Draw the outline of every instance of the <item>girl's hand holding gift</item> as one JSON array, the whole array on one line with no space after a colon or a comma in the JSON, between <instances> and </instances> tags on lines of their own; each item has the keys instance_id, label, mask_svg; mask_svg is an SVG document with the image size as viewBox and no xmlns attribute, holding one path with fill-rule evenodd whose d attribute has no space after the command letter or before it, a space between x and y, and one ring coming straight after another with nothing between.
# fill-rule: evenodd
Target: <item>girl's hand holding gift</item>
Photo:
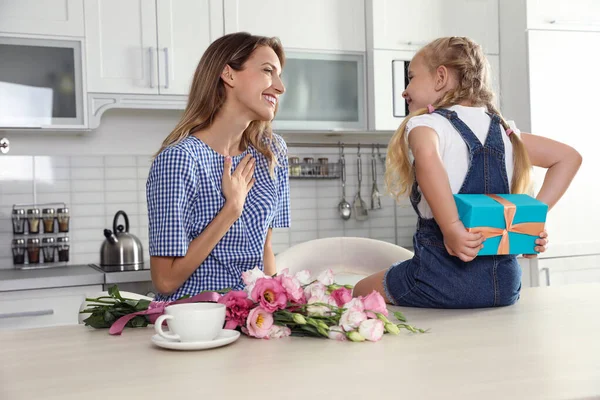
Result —
<instances>
[{"instance_id":1,"label":"girl's hand holding gift","mask_svg":"<svg viewBox=\"0 0 600 400\"><path fill-rule=\"evenodd\" d=\"M548 235L546 231L544 231L540 233L539 237L535 242L537 246L535 247L535 251L541 253L545 252L549 241L547 240ZM538 254L524 254L523 257L526 258L536 258Z\"/></svg>"},{"instance_id":2,"label":"girl's hand holding gift","mask_svg":"<svg viewBox=\"0 0 600 400\"><path fill-rule=\"evenodd\" d=\"M483 247L484 238L483 234L470 232L466 229L461 221L457 220L451 224L445 229L443 229L444 244L449 254L456 257L465 262L472 261Z\"/></svg>"}]
</instances>

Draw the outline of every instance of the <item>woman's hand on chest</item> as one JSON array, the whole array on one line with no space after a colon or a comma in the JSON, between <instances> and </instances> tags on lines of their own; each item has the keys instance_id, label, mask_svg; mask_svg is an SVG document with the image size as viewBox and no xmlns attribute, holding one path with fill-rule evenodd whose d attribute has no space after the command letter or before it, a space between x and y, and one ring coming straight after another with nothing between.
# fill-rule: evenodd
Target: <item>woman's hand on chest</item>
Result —
<instances>
[{"instance_id":1,"label":"woman's hand on chest","mask_svg":"<svg viewBox=\"0 0 600 400\"><path fill-rule=\"evenodd\" d=\"M237 212L238 218L241 214L248 194L255 182L254 176L255 166L255 161L251 154L247 154L232 173L232 161L230 157L226 157L224 164L224 170L222 180L222 192L228 206Z\"/></svg>"}]
</instances>

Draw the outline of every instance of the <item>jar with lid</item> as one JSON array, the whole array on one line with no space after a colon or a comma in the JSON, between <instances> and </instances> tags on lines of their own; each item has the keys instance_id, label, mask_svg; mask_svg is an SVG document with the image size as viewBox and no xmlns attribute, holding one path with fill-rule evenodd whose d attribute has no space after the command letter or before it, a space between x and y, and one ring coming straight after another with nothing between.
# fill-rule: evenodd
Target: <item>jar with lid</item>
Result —
<instances>
[{"instance_id":1,"label":"jar with lid","mask_svg":"<svg viewBox=\"0 0 600 400\"><path fill-rule=\"evenodd\" d=\"M303 160L302 171L302 175L307 176L308 176L314 175L314 158L310 157L305 157Z\"/></svg>"},{"instance_id":2,"label":"jar with lid","mask_svg":"<svg viewBox=\"0 0 600 400\"><path fill-rule=\"evenodd\" d=\"M46 208L42 210L42 218L44 230L44 233L54 233L54 222L56 214L54 208Z\"/></svg>"},{"instance_id":3,"label":"jar with lid","mask_svg":"<svg viewBox=\"0 0 600 400\"><path fill-rule=\"evenodd\" d=\"M26 243L24 239L19 238L17 239L13 239L12 243L13 265L21 265L25 263Z\"/></svg>"},{"instance_id":4,"label":"jar with lid","mask_svg":"<svg viewBox=\"0 0 600 400\"><path fill-rule=\"evenodd\" d=\"M16 234L24 234L25 232L25 223L27 219L25 214L25 210L23 209L13 209L12 212L12 221L13 233Z\"/></svg>"},{"instance_id":5,"label":"jar with lid","mask_svg":"<svg viewBox=\"0 0 600 400\"><path fill-rule=\"evenodd\" d=\"M299 157L294 156L290 156L289 159L289 172L290 176L300 176L301 174L301 168L300 161Z\"/></svg>"},{"instance_id":6,"label":"jar with lid","mask_svg":"<svg viewBox=\"0 0 600 400\"><path fill-rule=\"evenodd\" d=\"M29 264L38 264L40 261L40 239L38 238L29 238L27 241L27 246L28 260Z\"/></svg>"},{"instance_id":7,"label":"jar with lid","mask_svg":"<svg viewBox=\"0 0 600 400\"><path fill-rule=\"evenodd\" d=\"M69 224L70 216L69 209L65 207L66 208L58 208L57 211L58 228L58 232L69 232Z\"/></svg>"},{"instance_id":8,"label":"jar with lid","mask_svg":"<svg viewBox=\"0 0 600 400\"><path fill-rule=\"evenodd\" d=\"M56 240L56 247L58 251L58 261L61 262L68 262L69 260L69 238L67 237L58 237Z\"/></svg>"},{"instance_id":9,"label":"jar with lid","mask_svg":"<svg viewBox=\"0 0 600 400\"><path fill-rule=\"evenodd\" d=\"M42 240L42 250L44 258L44 262L47 263L54 262L55 260L55 252L56 248L55 239L54 237L44 237Z\"/></svg>"},{"instance_id":10,"label":"jar with lid","mask_svg":"<svg viewBox=\"0 0 600 400\"><path fill-rule=\"evenodd\" d=\"M40 211L37 207L32 209L28 209L27 211L28 227L29 233L33 234L37 234L39 233L40 225Z\"/></svg>"},{"instance_id":11,"label":"jar with lid","mask_svg":"<svg viewBox=\"0 0 600 400\"><path fill-rule=\"evenodd\" d=\"M328 158L322 157L323 158L318 158L318 161L319 175L325 177L329 175L328 160Z\"/></svg>"}]
</instances>

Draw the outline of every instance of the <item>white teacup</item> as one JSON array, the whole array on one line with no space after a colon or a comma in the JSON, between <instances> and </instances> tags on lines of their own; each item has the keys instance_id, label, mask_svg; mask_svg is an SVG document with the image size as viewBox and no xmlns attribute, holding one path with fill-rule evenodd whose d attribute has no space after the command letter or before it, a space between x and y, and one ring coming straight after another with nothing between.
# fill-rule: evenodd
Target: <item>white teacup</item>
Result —
<instances>
[{"instance_id":1,"label":"white teacup","mask_svg":"<svg viewBox=\"0 0 600 400\"><path fill-rule=\"evenodd\" d=\"M169 340L177 340L183 342L208 341L214 340L219 334L223 328L226 308L224 304L216 303L187 303L170 305L165 308L165 313L157 318L154 325L156 333ZM170 331L174 334L166 333L162 328L162 323L166 320Z\"/></svg>"}]
</instances>

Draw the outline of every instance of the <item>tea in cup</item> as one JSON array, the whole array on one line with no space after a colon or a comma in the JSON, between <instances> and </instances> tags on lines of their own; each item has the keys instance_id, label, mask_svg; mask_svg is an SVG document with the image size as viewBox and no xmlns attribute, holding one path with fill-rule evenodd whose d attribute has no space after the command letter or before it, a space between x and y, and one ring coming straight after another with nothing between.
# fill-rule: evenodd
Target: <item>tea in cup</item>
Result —
<instances>
[{"instance_id":1,"label":"tea in cup","mask_svg":"<svg viewBox=\"0 0 600 400\"><path fill-rule=\"evenodd\" d=\"M186 303L184 304L175 304L165 307L165 313L157 318L154 325L156 333L166 339L171 340L185 342L210 341L215 339L219 334L223 328L225 320L225 314L226 308L224 304L216 303ZM166 319L170 333L163 331L162 324Z\"/></svg>"}]
</instances>

